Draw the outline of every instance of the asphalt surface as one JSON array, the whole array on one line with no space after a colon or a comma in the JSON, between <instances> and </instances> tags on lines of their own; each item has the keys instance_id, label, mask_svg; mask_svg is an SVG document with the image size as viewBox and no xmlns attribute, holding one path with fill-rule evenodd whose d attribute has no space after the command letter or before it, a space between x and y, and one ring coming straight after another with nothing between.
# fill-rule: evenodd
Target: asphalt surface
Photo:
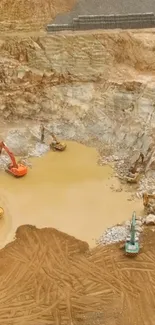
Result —
<instances>
[{"instance_id":1,"label":"asphalt surface","mask_svg":"<svg viewBox=\"0 0 155 325\"><path fill-rule=\"evenodd\" d=\"M79 0L71 12L64 14L60 14L51 22L61 24L66 23L70 23L72 22L72 18L76 17L79 15L92 15L117 14L138 13L143 13L154 12L155 14L155 0L102 0Z\"/></svg>"}]
</instances>

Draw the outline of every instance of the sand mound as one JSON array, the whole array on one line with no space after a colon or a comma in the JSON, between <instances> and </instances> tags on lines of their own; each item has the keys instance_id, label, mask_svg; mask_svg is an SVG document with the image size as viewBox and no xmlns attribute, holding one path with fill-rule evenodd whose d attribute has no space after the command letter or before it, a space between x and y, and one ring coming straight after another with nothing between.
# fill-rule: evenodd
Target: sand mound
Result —
<instances>
[{"instance_id":1,"label":"sand mound","mask_svg":"<svg viewBox=\"0 0 155 325\"><path fill-rule=\"evenodd\" d=\"M73 324L80 325L110 324L131 325L136 319L137 325L141 324L145 321L154 324L154 299L151 300L155 293L154 287L155 257L154 247L155 241L153 232L144 233L144 248L140 255L136 259L127 259L118 246L108 246L95 248L90 254L87 244L54 229L37 229L31 226L21 226L17 231L17 238L14 242L7 245L0 253L0 275L1 279L0 288L1 295L0 304L0 320L3 325L10 324L16 325L20 323L29 325L36 324L50 325L59 324L64 325ZM149 243L145 237L149 234ZM148 284L145 287L144 282Z\"/></svg>"}]
</instances>

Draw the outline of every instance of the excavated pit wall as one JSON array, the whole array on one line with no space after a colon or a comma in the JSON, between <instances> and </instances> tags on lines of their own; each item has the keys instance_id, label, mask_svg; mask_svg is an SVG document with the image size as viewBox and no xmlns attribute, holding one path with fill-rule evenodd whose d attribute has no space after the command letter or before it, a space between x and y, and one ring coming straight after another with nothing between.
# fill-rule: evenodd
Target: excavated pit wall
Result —
<instances>
[{"instance_id":1,"label":"excavated pit wall","mask_svg":"<svg viewBox=\"0 0 155 325\"><path fill-rule=\"evenodd\" d=\"M105 157L113 153L120 158L131 157L134 151L142 151L145 155L149 149L153 150L154 142L155 114L155 63L154 59L155 39L154 34L146 30L143 34L136 32L100 32L76 34L69 34L49 36L24 38L16 37L0 38L0 45L1 52L0 61L0 72L1 76L0 95L0 110L5 121L10 121L24 119L29 119L37 124L43 119L57 135L65 139L71 139L98 147ZM27 130L24 143L29 142Z\"/></svg>"}]
</instances>

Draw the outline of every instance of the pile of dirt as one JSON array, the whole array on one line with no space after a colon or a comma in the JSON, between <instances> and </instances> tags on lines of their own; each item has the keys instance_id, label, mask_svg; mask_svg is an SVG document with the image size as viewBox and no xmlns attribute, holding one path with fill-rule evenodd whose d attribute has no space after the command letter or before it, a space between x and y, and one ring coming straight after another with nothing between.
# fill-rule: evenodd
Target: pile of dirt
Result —
<instances>
[{"instance_id":1,"label":"pile of dirt","mask_svg":"<svg viewBox=\"0 0 155 325\"><path fill-rule=\"evenodd\" d=\"M95 248L90 252L87 244L54 229L37 229L31 226L21 226L17 231L17 238L14 242L7 245L4 249L0 251L0 274L1 278L0 289L1 293L0 310L0 318L2 325L11 324L35 325L43 324L48 325L57 324L66 325L70 324L81 325L111 324L130 325L136 321L138 325L144 323L154 324L154 310L155 306L153 297L155 293L154 286L155 261L154 243L155 245L154 232L148 229L143 233L143 249L136 259L128 259L118 245L112 245ZM147 283L146 287L143 283Z\"/></svg>"}]
</instances>

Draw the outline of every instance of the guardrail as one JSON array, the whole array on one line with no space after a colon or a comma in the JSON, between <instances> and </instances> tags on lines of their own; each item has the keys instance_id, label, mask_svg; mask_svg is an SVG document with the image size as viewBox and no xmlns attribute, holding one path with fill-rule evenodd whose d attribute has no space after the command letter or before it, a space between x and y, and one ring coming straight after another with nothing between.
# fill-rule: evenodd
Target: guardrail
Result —
<instances>
[{"instance_id":1,"label":"guardrail","mask_svg":"<svg viewBox=\"0 0 155 325\"><path fill-rule=\"evenodd\" d=\"M79 30L83 30L104 29L136 29L151 28L155 28L155 15L152 13L147 13L143 14L139 14L117 15L88 15L90 16L84 15L79 15L78 18L73 18L72 23L70 24L48 24L46 28L47 32L50 33L58 31L70 30L74 31Z\"/></svg>"}]
</instances>

